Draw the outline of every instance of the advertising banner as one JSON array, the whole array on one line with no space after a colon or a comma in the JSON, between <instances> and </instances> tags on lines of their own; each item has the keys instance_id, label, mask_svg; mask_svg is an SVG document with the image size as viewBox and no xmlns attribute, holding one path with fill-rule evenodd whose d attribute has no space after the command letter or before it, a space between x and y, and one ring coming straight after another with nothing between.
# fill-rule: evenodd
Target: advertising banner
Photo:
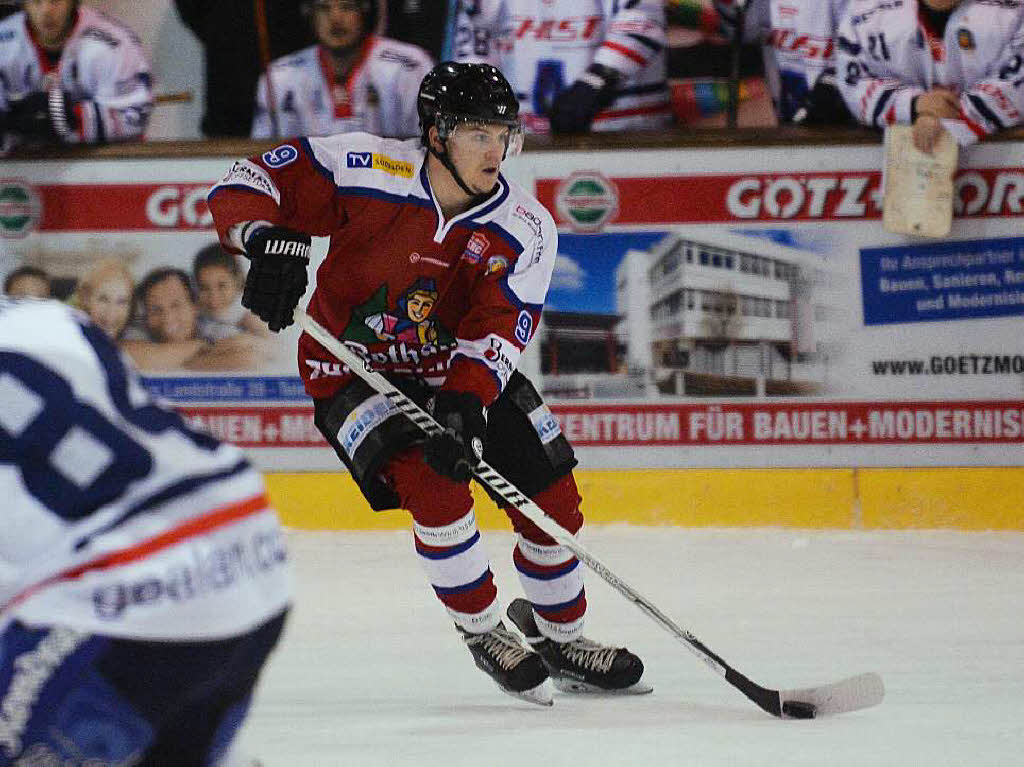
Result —
<instances>
[{"instance_id":1,"label":"advertising banner","mask_svg":"<svg viewBox=\"0 0 1024 767\"><path fill-rule=\"evenodd\" d=\"M535 192L559 224L559 254L541 325L520 367L535 380L586 467L894 465L1020 465L1024 454L1024 347L1019 330L1024 307L1024 143L992 143L966 151L956 181L956 218L948 240L925 240L889 234L881 227L881 145L527 153L509 162L506 174ZM296 367L297 328L273 335L238 304L245 264L220 252L204 195L236 158L226 158L8 162L0 172L0 274L11 291L32 291L34 269L42 272L52 294L87 311L137 364L153 391L177 405L194 422L251 450L263 469L334 470L339 464L316 430ZM314 268L326 249L326 240L314 240Z\"/></svg>"}]
</instances>

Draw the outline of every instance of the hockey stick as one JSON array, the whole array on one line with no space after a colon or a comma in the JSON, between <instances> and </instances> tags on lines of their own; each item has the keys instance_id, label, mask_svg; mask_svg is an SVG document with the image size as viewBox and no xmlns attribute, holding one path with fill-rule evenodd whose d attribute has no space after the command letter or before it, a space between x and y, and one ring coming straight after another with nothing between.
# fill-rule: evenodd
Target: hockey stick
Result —
<instances>
[{"instance_id":1,"label":"hockey stick","mask_svg":"<svg viewBox=\"0 0 1024 767\"><path fill-rule=\"evenodd\" d=\"M713 671L720 675L766 712L778 717L803 718L853 711L879 704L884 696L884 687L880 675L867 673L822 686L798 689L776 690L762 687L734 669L689 631L679 626L647 599L620 578L583 546L577 538L551 518L536 504L482 460L474 470L475 478L517 509L557 542L565 547L616 590L686 646ZM428 435L440 433L441 428L431 415L402 393L380 374L370 369L362 358L300 309L296 309L294 316L298 325L316 341L380 394Z\"/></svg>"}]
</instances>

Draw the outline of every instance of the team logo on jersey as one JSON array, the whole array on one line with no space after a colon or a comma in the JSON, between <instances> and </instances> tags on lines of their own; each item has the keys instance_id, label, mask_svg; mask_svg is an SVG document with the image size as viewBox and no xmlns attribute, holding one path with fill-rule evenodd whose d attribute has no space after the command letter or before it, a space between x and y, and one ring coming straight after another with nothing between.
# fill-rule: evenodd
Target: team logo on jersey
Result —
<instances>
[{"instance_id":1,"label":"team logo on jersey","mask_svg":"<svg viewBox=\"0 0 1024 767\"><path fill-rule=\"evenodd\" d=\"M567 221L574 230L592 232L601 230L605 223L612 219L618 212L618 194L615 185L601 173L594 171L582 171L571 174L558 188L555 197L556 207L560 215Z\"/></svg>"},{"instance_id":2,"label":"team logo on jersey","mask_svg":"<svg viewBox=\"0 0 1024 767\"><path fill-rule=\"evenodd\" d=\"M964 28L960 28L957 33L957 39L959 47L963 50L976 50L976 43L972 32L968 29Z\"/></svg>"},{"instance_id":3,"label":"team logo on jersey","mask_svg":"<svg viewBox=\"0 0 1024 767\"><path fill-rule=\"evenodd\" d=\"M0 236L7 238L23 238L35 229L41 216L42 206L32 186L17 180L0 180Z\"/></svg>"},{"instance_id":4,"label":"team logo on jersey","mask_svg":"<svg viewBox=\"0 0 1024 767\"><path fill-rule=\"evenodd\" d=\"M474 232L469 240L461 257L464 260L472 264L479 263L484 254L490 247L490 242L484 234L479 232Z\"/></svg>"},{"instance_id":5,"label":"team logo on jersey","mask_svg":"<svg viewBox=\"0 0 1024 767\"><path fill-rule=\"evenodd\" d=\"M387 285L382 285L368 301L354 309L349 323L343 334L344 339L367 344L392 343L440 346L444 347L455 342L454 336L432 316L439 296L435 280L427 277L420 277L400 294L392 306L389 301Z\"/></svg>"},{"instance_id":6,"label":"team logo on jersey","mask_svg":"<svg viewBox=\"0 0 1024 767\"><path fill-rule=\"evenodd\" d=\"M486 263L485 272L486 275L497 274L508 270L509 266L509 262L505 257L498 255L489 258Z\"/></svg>"}]
</instances>

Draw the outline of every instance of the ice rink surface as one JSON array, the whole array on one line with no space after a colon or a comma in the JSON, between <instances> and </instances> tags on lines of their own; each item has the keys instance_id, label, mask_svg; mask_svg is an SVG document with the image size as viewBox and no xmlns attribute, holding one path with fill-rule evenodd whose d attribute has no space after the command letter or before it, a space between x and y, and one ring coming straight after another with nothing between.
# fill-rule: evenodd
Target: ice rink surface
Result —
<instances>
[{"instance_id":1,"label":"ice rink surface","mask_svg":"<svg viewBox=\"0 0 1024 767\"><path fill-rule=\"evenodd\" d=\"M582 542L626 581L738 670L765 687L782 688L821 684L866 671L879 671L888 687L885 701L876 708L814 721L775 720L704 666L687 648L589 571L587 636L624 643L643 658L653 694L609 699L557 694L553 708L541 708L506 697L475 665L420 571L408 532L290 533L298 596L289 628L265 673L240 744L268 767L411 765L446 767L571 767L645 765L832 767L1007 767L1024 761L1024 533L992 533L686 529L610 526L585 530ZM512 534L483 532L503 605L520 593L511 561Z\"/></svg>"}]
</instances>

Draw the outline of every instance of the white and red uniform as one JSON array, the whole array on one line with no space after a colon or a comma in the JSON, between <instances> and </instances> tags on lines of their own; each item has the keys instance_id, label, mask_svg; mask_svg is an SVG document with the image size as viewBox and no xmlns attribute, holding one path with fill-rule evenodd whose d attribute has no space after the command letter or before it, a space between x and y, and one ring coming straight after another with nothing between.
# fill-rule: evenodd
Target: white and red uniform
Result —
<instances>
[{"instance_id":1,"label":"white and red uniform","mask_svg":"<svg viewBox=\"0 0 1024 767\"><path fill-rule=\"evenodd\" d=\"M83 315L56 301L0 299L0 490L5 500L0 539L0 631L14 619L30 626L55 625L106 636L167 640L207 640L239 635L279 614L290 601L290 577L277 515L268 507L263 481L238 449L190 429L178 414L154 401L105 335Z\"/></svg>"},{"instance_id":2,"label":"white and red uniform","mask_svg":"<svg viewBox=\"0 0 1024 767\"><path fill-rule=\"evenodd\" d=\"M249 222L263 222L330 238L329 252L318 270L308 313L379 371L423 380L435 387L476 394L484 405L500 411L509 398L494 402L509 383L522 351L536 331L557 254L557 233L550 213L522 187L500 176L494 192L470 210L446 220L433 194L427 170L426 149L416 140L400 141L357 133L291 141L257 157L237 162L210 192L209 204L224 247L240 253ZM496 588L477 527L469 485L448 480L426 466L421 448L413 447L392 457L383 469L401 504L413 515L416 550L435 592L458 624L473 632L490 631L500 619ZM505 508L520 533L515 558L525 593L540 610L542 630L568 641L581 632L586 604L580 565L570 551L556 544L510 506ZM305 333L299 341L298 363L309 396L324 402L345 396L354 375ZM379 393L347 412L334 437L349 457L357 454L368 433L403 415ZM535 495L535 500L573 533L584 523L570 467ZM537 430L537 453L562 433L541 401L519 417L530 421L523 431Z\"/></svg>"},{"instance_id":3,"label":"white and red uniform","mask_svg":"<svg viewBox=\"0 0 1024 767\"><path fill-rule=\"evenodd\" d=\"M656 129L671 125L672 117L664 51L666 27L664 0L639 0L630 3L619 0L473 0L461 3L457 18L454 53L456 60L491 63L502 71L516 92L525 128L531 132L548 132L549 126L544 106L581 76L593 62L610 68L624 76L617 86L615 100L593 120L592 131L619 131Z\"/></svg>"},{"instance_id":4,"label":"white and red uniform","mask_svg":"<svg viewBox=\"0 0 1024 767\"><path fill-rule=\"evenodd\" d=\"M48 91L56 82L73 103L79 127L70 138L71 143L115 142L142 138L153 106L150 69L137 37L127 27L88 6L80 6L75 24L58 60L54 64L33 38L24 12L17 13L0 22L0 112L6 111L9 101L20 99L34 92Z\"/></svg>"},{"instance_id":5,"label":"white and red uniform","mask_svg":"<svg viewBox=\"0 0 1024 767\"><path fill-rule=\"evenodd\" d=\"M371 34L364 39L358 58L344 82L336 80L328 52L321 45L314 45L274 61L268 69L280 135L284 137L317 136L363 131L391 137L406 138L419 135L417 96L420 82L433 65L430 55L419 47ZM252 138L274 138L273 127L268 107L267 75L263 74L257 86L257 104L252 130Z\"/></svg>"},{"instance_id":6,"label":"white and red uniform","mask_svg":"<svg viewBox=\"0 0 1024 767\"><path fill-rule=\"evenodd\" d=\"M856 118L864 124L882 127L892 123L911 123L913 98L937 86L949 87L959 94L960 115L958 119L942 121L961 145L968 145L999 130L1019 124L1024 103L1024 3L1020 0L966 0L952 10L943 33L934 28L928 17L920 11L918 0L853 0L841 25L837 79L845 101Z\"/></svg>"},{"instance_id":7,"label":"white and red uniform","mask_svg":"<svg viewBox=\"0 0 1024 767\"><path fill-rule=\"evenodd\" d=\"M790 123L805 104L808 95L823 73L836 67L837 32L839 22L851 0L751 0L745 14L744 39L749 42L760 42L764 44L766 79L781 121ZM730 35L734 34L737 0L716 0L715 4Z\"/></svg>"},{"instance_id":8,"label":"white and red uniform","mask_svg":"<svg viewBox=\"0 0 1024 767\"><path fill-rule=\"evenodd\" d=\"M375 369L422 376L446 388L476 393L485 406L498 397L537 326L557 254L557 235L551 215L525 189L501 176L495 193L479 206L445 221L430 187L425 166L426 151L417 139L400 141L359 133L295 140L251 160L238 162L210 192L209 203L224 244L241 253L235 224L260 220L331 239L329 252L320 268L308 311L316 320L367 358ZM298 361L308 394L316 399L330 397L352 376L307 335L301 337ZM417 292L435 294L429 316L417 320L407 301Z\"/></svg>"}]
</instances>

